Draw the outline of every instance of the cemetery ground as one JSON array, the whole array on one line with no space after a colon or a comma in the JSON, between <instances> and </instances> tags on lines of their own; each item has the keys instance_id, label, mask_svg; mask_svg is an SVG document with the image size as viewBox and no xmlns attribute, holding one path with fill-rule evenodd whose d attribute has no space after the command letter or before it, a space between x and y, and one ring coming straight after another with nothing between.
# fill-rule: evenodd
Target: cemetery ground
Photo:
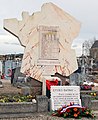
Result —
<instances>
[{"instance_id":1,"label":"cemetery ground","mask_svg":"<svg viewBox=\"0 0 98 120\"><path fill-rule=\"evenodd\" d=\"M1 79L0 81L2 81L2 83L3 87L1 88L0 89L0 94L5 94L3 93L10 94L17 94L21 92L21 90L19 88L15 87L12 85L11 86L11 81L9 80Z\"/></svg>"},{"instance_id":2,"label":"cemetery ground","mask_svg":"<svg viewBox=\"0 0 98 120\"><path fill-rule=\"evenodd\" d=\"M34 114L33 112L31 116L19 117L17 113L17 115L18 117L11 118L10 116L7 118L0 118L2 120L65 120L64 118L60 117L52 116L50 112L39 112L37 113L36 111ZM0 94L5 94L3 93L10 94L16 94L21 93L21 89L13 86L12 84L11 86L10 80L1 80L3 85L2 89L1 87L0 90ZM75 120L74 118L66 118L66 120ZM81 118L81 120L88 120L88 119L89 118ZM98 120L98 118L94 119L97 120ZM90 117L89 120L92 120L91 119ZM97 110L96 112L98 113Z\"/></svg>"}]
</instances>

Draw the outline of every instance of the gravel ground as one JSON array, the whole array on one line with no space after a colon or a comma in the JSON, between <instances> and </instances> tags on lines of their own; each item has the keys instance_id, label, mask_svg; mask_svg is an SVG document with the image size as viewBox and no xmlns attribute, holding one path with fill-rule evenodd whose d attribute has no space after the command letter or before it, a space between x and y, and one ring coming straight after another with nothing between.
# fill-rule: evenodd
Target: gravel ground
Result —
<instances>
[{"instance_id":1,"label":"gravel ground","mask_svg":"<svg viewBox=\"0 0 98 120\"><path fill-rule=\"evenodd\" d=\"M13 84L12 86L10 80L5 80L3 79L1 80L0 81L2 81L3 86L4 87L0 88L0 94L6 94L4 93L9 94L16 94L21 92L21 89L18 88L13 86Z\"/></svg>"}]
</instances>

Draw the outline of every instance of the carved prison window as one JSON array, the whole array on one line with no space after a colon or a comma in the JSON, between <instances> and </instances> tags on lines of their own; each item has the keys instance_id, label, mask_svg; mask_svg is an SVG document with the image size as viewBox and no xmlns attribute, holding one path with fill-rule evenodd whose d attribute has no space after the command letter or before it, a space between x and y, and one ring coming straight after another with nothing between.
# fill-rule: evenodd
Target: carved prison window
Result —
<instances>
[{"instance_id":1,"label":"carved prison window","mask_svg":"<svg viewBox=\"0 0 98 120\"><path fill-rule=\"evenodd\" d=\"M58 32L59 28L58 27L50 26L51 27L44 26L40 26L39 29L39 35L40 43L39 54L39 58L42 60L58 60L59 58L59 33L58 35L59 30Z\"/></svg>"}]
</instances>

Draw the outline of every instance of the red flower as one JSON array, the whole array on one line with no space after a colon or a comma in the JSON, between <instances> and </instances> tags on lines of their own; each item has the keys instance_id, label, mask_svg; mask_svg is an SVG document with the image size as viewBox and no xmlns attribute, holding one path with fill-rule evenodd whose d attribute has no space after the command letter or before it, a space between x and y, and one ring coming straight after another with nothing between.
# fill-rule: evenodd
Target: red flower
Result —
<instances>
[{"instance_id":1,"label":"red flower","mask_svg":"<svg viewBox=\"0 0 98 120\"><path fill-rule=\"evenodd\" d=\"M78 112L78 108L77 108L72 109L76 112L77 110Z\"/></svg>"},{"instance_id":2,"label":"red flower","mask_svg":"<svg viewBox=\"0 0 98 120\"><path fill-rule=\"evenodd\" d=\"M86 113L87 114L89 114L88 110Z\"/></svg>"},{"instance_id":3,"label":"red flower","mask_svg":"<svg viewBox=\"0 0 98 120\"><path fill-rule=\"evenodd\" d=\"M75 118L78 117L78 114L74 113L74 116Z\"/></svg>"},{"instance_id":4,"label":"red flower","mask_svg":"<svg viewBox=\"0 0 98 120\"><path fill-rule=\"evenodd\" d=\"M65 111L69 113L70 111L70 109L68 109Z\"/></svg>"}]
</instances>

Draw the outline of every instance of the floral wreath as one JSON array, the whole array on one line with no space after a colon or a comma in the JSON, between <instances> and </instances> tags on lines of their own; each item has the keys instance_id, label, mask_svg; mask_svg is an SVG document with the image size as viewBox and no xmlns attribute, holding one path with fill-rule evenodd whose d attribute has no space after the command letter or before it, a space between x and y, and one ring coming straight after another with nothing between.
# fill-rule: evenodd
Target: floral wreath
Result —
<instances>
[{"instance_id":1,"label":"floral wreath","mask_svg":"<svg viewBox=\"0 0 98 120\"><path fill-rule=\"evenodd\" d=\"M83 117L91 118L95 118L94 114L91 112L93 111L85 107L83 107L77 104L71 103L69 104L71 105L65 106L67 105L63 106L57 110L53 111L52 115L55 116L67 118L77 118L81 119Z\"/></svg>"}]
</instances>

